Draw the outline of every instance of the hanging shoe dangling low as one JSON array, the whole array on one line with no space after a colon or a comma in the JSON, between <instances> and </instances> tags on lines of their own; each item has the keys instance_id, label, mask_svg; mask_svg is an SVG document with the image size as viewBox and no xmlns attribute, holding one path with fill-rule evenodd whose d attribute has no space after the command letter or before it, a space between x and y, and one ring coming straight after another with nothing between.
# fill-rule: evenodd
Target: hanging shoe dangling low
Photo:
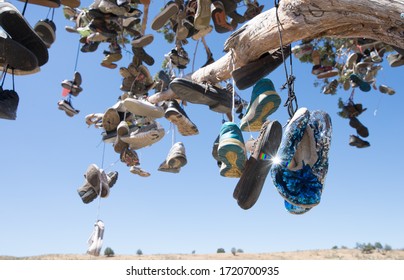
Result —
<instances>
[{"instance_id":1,"label":"hanging shoe dangling low","mask_svg":"<svg viewBox=\"0 0 404 280\"><path fill-rule=\"evenodd\" d=\"M309 112L308 108L300 108L294 115L286 127L278 152L276 162L272 165L271 174L275 186L282 197L291 204L305 208L311 208L319 204L323 190L325 178L328 170L328 155L330 147L332 127L331 120L328 114L322 111L315 111Z\"/></svg>"}]
</instances>

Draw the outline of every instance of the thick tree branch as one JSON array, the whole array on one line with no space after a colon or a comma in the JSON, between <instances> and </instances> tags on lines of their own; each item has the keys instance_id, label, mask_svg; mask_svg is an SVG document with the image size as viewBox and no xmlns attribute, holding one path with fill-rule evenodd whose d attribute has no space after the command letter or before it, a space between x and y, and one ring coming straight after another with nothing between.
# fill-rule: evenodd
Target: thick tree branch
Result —
<instances>
[{"instance_id":1,"label":"thick tree branch","mask_svg":"<svg viewBox=\"0 0 404 280\"><path fill-rule=\"evenodd\" d=\"M346 38L370 38L404 49L404 20L399 17L404 8L404 4L402 0L318 0L282 0L277 11L275 7L260 14L245 24L238 30L231 34L223 49L228 53L215 62L197 71L192 75L192 79L199 82L204 81L209 81L214 83L225 80L230 78L233 68L237 68L257 59L262 54L280 47L277 17L279 18L283 44L286 45L307 38L331 37Z\"/></svg>"}]
</instances>

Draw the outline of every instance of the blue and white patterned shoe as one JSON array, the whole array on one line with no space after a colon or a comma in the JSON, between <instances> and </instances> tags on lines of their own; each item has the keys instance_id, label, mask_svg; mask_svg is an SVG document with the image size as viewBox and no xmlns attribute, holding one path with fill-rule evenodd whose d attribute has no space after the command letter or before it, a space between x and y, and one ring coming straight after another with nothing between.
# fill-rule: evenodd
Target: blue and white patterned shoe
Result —
<instances>
[{"instance_id":1,"label":"blue and white patterned shoe","mask_svg":"<svg viewBox=\"0 0 404 280\"><path fill-rule=\"evenodd\" d=\"M330 147L332 127L331 120L327 113L320 111L314 111L310 113L307 108L300 108L294 115L287 126L277 155L278 159L278 163L272 165L271 174L274 184L278 191L285 200L291 204L305 208L310 208L316 206L320 201L325 179L328 169L328 155Z\"/></svg>"},{"instance_id":2,"label":"blue and white patterned shoe","mask_svg":"<svg viewBox=\"0 0 404 280\"><path fill-rule=\"evenodd\" d=\"M246 113L241 120L240 125L240 129L243 131L249 130L252 131L259 131L262 125L266 120L268 116L276 111L280 105L281 99L279 95L275 90L273 83L270 79L262 79L254 85L252 93L250 102L247 108Z\"/></svg>"},{"instance_id":3,"label":"blue and white patterned shoe","mask_svg":"<svg viewBox=\"0 0 404 280\"><path fill-rule=\"evenodd\" d=\"M284 203L285 208L290 214L299 215L303 214L307 212L313 208L306 208L294 205L285 200Z\"/></svg>"},{"instance_id":4,"label":"blue and white patterned shoe","mask_svg":"<svg viewBox=\"0 0 404 280\"><path fill-rule=\"evenodd\" d=\"M239 178L244 170L246 161L246 153L245 146L241 130L239 128L235 123L231 122L225 122L222 126L220 133L219 143L218 150L218 156L221 162L220 175L227 177Z\"/></svg>"}]
</instances>

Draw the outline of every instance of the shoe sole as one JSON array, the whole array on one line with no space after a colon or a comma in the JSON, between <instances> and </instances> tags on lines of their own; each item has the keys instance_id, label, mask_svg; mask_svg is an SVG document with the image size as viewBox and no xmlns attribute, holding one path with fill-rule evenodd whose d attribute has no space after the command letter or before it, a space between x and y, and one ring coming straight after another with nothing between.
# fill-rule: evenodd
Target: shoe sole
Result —
<instances>
[{"instance_id":1,"label":"shoe sole","mask_svg":"<svg viewBox=\"0 0 404 280\"><path fill-rule=\"evenodd\" d=\"M175 110L172 110L168 109L165 114L165 118L166 118L175 125L177 126L178 130L182 136L188 136L195 135L199 134L199 131L195 124L193 123L186 117L179 112Z\"/></svg>"},{"instance_id":2,"label":"shoe sole","mask_svg":"<svg viewBox=\"0 0 404 280\"><path fill-rule=\"evenodd\" d=\"M19 43L14 40L10 38L6 38L0 37L0 50L2 50L0 58L0 65L8 65L9 67L14 69L14 73L16 70L21 71L32 71L38 67L38 61L36 56L28 49Z\"/></svg>"},{"instance_id":3,"label":"shoe sole","mask_svg":"<svg viewBox=\"0 0 404 280\"><path fill-rule=\"evenodd\" d=\"M218 149L218 156L222 163L220 173L220 175L226 177L239 178L242 174L245 167L246 157L245 150L243 147L243 143L236 139L227 139L220 141Z\"/></svg>"},{"instance_id":4,"label":"shoe sole","mask_svg":"<svg viewBox=\"0 0 404 280\"><path fill-rule=\"evenodd\" d=\"M258 98L255 99L251 107L248 108L246 115L242 118L240 128L243 131L249 130L252 131L259 131L268 116L275 112L279 107L281 100L279 96L276 92L270 91L272 92L267 92L260 94Z\"/></svg>"},{"instance_id":5,"label":"shoe sole","mask_svg":"<svg viewBox=\"0 0 404 280\"><path fill-rule=\"evenodd\" d=\"M121 120L120 121L120 117L116 109L110 108L104 113L102 120L102 125L105 131L107 132L116 131L117 128Z\"/></svg>"},{"instance_id":6,"label":"shoe sole","mask_svg":"<svg viewBox=\"0 0 404 280\"><path fill-rule=\"evenodd\" d=\"M151 24L151 28L156 31L162 28L170 18L178 13L179 9L177 5L176 4L172 4L174 5L171 5L158 14L154 19Z\"/></svg>"},{"instance_id":7,"label":"shoe sole","mask_svg":"<svg viewBox=\"0 0 404 280\"><path fill-rule=\"evenodd\" d=\"M47 63L49 56L47 48L45 44L42 40L36 33L25 19L20 13L12 4L5 2L0 2L0 25L10 36L13 40L18 42L25 47L31 51L37 58L39 67ZM54 2L48 1L54 3Z\"/></svg>"},{"instance_id":8,"label":"shoe sole","mask_svg":"<svg viewBox=\"0 0 404 280\"><path fill-rule=\"evenodd\" d=\"M245 168L233 193L233 197L237 200L238 205L243 209L247 210L254 206L259 197L268 174L272 166L271 160L276 154L282 139L282 127L280 123L276 121L272 122L268 121L262 125L260 136L259 136L255 145L259 145L255 150L259 152L255 157L251 156L246 163ZM270 158L262 159L261 153L263 153Z\"/></svg>"}]
</instances>

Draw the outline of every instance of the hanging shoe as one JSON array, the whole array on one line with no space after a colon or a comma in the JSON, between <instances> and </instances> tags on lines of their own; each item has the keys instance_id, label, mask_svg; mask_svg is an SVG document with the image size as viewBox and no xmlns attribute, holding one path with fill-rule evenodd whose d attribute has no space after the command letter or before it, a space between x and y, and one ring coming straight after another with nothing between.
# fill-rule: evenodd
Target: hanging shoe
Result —
<instances>
[{"instance_id":1,"label":"hanging shoe","mask_svg":"<svg viewBox=\"0 0 404 280\"><path fill-rule=\"evenodd\" d=\"M397 53L395 54L389 54L387 57L388 62L391 67L398 67L404 65L404 56L401 54Z\"/></svg>"},{"instance_id":2,"label":"hanging shoe","mask_svg":"<svg viewBox=\"0 0 404 280\"><path fill-rule=\"evenodd\" d=\"M329 83L324 87L323 92L325 94L336 94L336 92L338 84L338 80L335 79Z\"/></svg>"},{"instance_id":3,"label":"hanging shoe","mask_svg":"<svg viewBox=\"0 0 404 280\"><path fill-rule=\"evenodd\" d=\"M159 141L163 138L165 134L165 130L159 123L155 122L148 125L145 125L137 129L132 132L127 136L120 137L124 142L128 143L130 148L136 150L149 146Z\"/></svg>"},{"instance_id":4,"label":"hanging shoe","mask_svg":"<svg viewBox=\"0 0 404 280\"><path fill-rule=\"evenodd\" d=\"M272 161L277 152L279 146L282 138L282 127L280 123L276 121L267 121L262 125L259 137L254 142L251 155L245 164L245 168L234 190L233 196L237 201L238 204L241 208L246 210L251 208L255 204L259 197L269 171L272 165Z\"/></svg>"},{"instance_id":5,"label":"hanging shoe","mask_svg":"<svg viewBox=\"0 0 404 280\"><path fill-rule=\"evenodd\" d=\"M261 79L269 75L273 71L279 67L283 62L283 58L287 59L290 55L290 46L288 45L282 48L280 48L272 52L268 52L264 54L258 59L234 70L230 73L235 81L237 87L241 90L248 88L254 85Z\"/></svg>"},{"instance_id":6,"label":"hanging shoe","mask_svg":"<svg viewBox=\"0 0 404 280\"><path fill-rule=\"evenodd\" d=\"M300 108L296 112L286 127L276 158L276 162L272 164L271 174L274 184L281 196L291 204L305 208L311 208L320 203L321 195L323 190L325 178L328 170L328 156L331 140L331 119L327 113L320 111L314 111L310 112L305 108Z\"/></svg>"},{"instance_id":7,"label":"hanging shoe","mask_svg":"<svg viewBox=\"0 0 404 280\"><path fill-rule=\"evenodd\" d=\"M80 111L75 109L68 100L61 100L57 103L58 105L58 109L61 110L65 111L66 114L70 117L72 117L80 112Z\"/></svg>"},{"instance_id":8,"label":"hanging shoe","mask_svg":"<svg viewBox=\"0 0 404 280\"><path fill-rule=\"evenodd\" d=\"M194 25L195 29L199 30L199 31L204 29L208 27L210 22L211 16L211 5L210 1L202 0L198 0L197 3L197 8L194 19Z\"/></svg>"},{"instance_id":9,"label":"hanging shoe","mask_svg":"<svg viewBox=\"0 0 404 280\"><path fill-rule=\"evenodd\" d=\"M108 108L103 115L102 120L102 126L104 130L108 133L109 132L116 131L117 128L121 120L118 111L114 108Z\"/></svg>"},{"instance_id":10,"label":"hanging shoe","mask_svg":"<svg viewBox=\"0 0 404 280\"><path fill-rule=\"evenodd\" d=\"M33 29L24 17L15 6L7 2L0 2L0 25L4 30L12 39L20 44L32 52L36 56L39 67L47 63L49 56L47 48L45 44L39 36Z\"/></svg>"},{"instance_id":11,"label":"hanging shoe","mask_svg":"<svg viewBox=\"0 0 404 280\"><path fill-rule=\"evenodd\" d=\"M358 148L365 148L370 146L370 143L367 141L363 140L360 138L354 135L350 135L349 144L350 146L354 146Z\"/></svg>"},{"instance_id":12,"label":"hanging shoe","mask_svg":"<svg viewBox=\"0 0 404 280\"><path fill-rule=\"evenodd\" d=\"M142 177L149 177L151 174L148 172L139 167L135 166L131 166L130 168L130 172L134 174L138 175Z\"/></svg>"},{"instance_id":13,"label":"hanging shoe","mask_svg":"<svg viewBox=\"0 0 404 280\"><path fill-rule=\"evenodd\" d=\"M56 27L55 23L51 20L47 19L43 20L38 21L34 27L35 32L39 35L44 42L48 49L54 43L56 39Z\"/></svg>"},{"instance_id":14,"label":"hanging shoe","mask_svg":"<svg viewBox=\"0 0 404 280\"><path fill-rule=\"evenodd\" d=\"M137 155L136 151L128 147L124 149L123 149L120 155L120 161L124 163L129 167L133 166L137 166L140 164L138 155Z\"/></svg>"},{"instance_id":15,"label":"hanging shoe","mask_svg":"<svg viewBox=\"0 0 404 280\"><path fill-rule=\"evenodd\" d=\"M294 205L285 200L284 203L285 209L291 214L297 215L301 215L308 212L308 211L312 209L313 208L307 208Z\"/></svg>"},{"instance_id":16,"label":"hanging shoe","mask_svg":"<svg viewBox=\"0 0 404 280\"><path fill-rule=\"evenodd\" d=\"M382 94L383 93L390 95L394 95L395 94L395 90L392 88L385 85L381 85L379 86L379 90Z\"/></svg>"},{"instance_id":17,"label":"hanging shoe","mask_svg":"<svg viewBox=\"0 0 404 280\"><path fill-rule=\"evenodd\" d=\"M243 131L259 131L268 116L275 112L279 107L281 100L280 96L275 90L274 86L271 80L265 78L256 83L253 89L250 102L246 110L245 114L241 120L240 125L240 129Z\"/></svg>"},{"instance_id":18,"label":"hanging shoe","mask_svg":"<svg viewBox=\"0 0 404 280\"><path fill-rule=\"evenodd\" d=\"M103 238L105 227L104 223L100 220L99 220L95 223L93 232L88 241L89 249L88 247L87 254L89 254L95 256L99 256L101 251L103 242Z\"/></svg>"},{"instance_id":19,"label":"hanging shoe","mask_svg":"<svg viewBox=\"0 0 404 280\"><path fill-rule=\"evenodd\" d=\"M161 12L155 17L151 23L151 28L156 31L162 28L168 22L170 18L174 17L179 11L179 8L177 4L173 1L169 1Z\"/></svg>"},{"instance_id":20,"label":"hanging shoe","mask_svg":"<svg viewBox=\"0 0 404 280\"><path fill-rule=\"evenodd\" d=\"M353 128L355 128L357 132L360 136L365 138L369 136L369 132L367 127L366 127L355 117L351 117L349 123L349 125Z\"/></svg>"},{"instance_id":21,"label":"hanging shoe","mask_svg":"<svg viewBox=\"0 0 404 280\"><path fill-rule=\"evenodd\" d=\"M218 147L219 145L220 133L215 140L212 147L212 156L215 160L216 161L219 168L220 168L222 163L219 157L218 152Z\"/></svg>"},{"instance_id":22,"label":"hanging shoe","mask_svg":"<svg viewBox=\"0 0 404 280\"><path fill-rule=\"evenodd\" d=\"M131 45L136 48L142 48L152 43L154 39L154 36L151 34L147 34L149 35L141 35L135 38L131 41Z\"/></svg>"},{"instance_id":23,"label":"hanging shoe","mask_svg":"<svg viewBox=\"0 0 404 280\"><path fill-rule=\"evenodd\" d=\"M130 112L135 115L140 116L155 118L160 118L164 116L164 110L161 106L155 105L146 100L142 99L128 98L127 97L123 102L123 103L126 109Z\"/></svg>"},{"instance_id":24,"label":"hanging shoe","mask_svg":"<svg viewBox=\"0 0 404 280\"><path fill-rule=\"evenodd\" d=\"M165 111L165 118L177 126L178 130L182 136L187 136L200 134L197 127L189 118L186 113L181 107L176 100L170 100Z\"/></svg>"},{"instance_id":25,"label":"hanging shoe","mask_svg":"<svg viewBox=\"0 0 404 280\"><path fill-rule=\"evenodd\" d=\"M218 156L221 162L220 175L225 177L240 178L244 170L246 162L246 153L245 146L241 130L239 128L235 123L231 122L225 122L222 126L220 133L220 136L218 150Z\"/></svg>"},{"instance_id":26,"label":"hanging shoe","mask_svg":"<svg viewBox=\"0 0 404 280\"><path fill-rule=\"evenodd\" d=\"M31 4L39 5L44 7L55 8L59 8L61 4L60 0L18 0L21 2L26 2L26 1Z\"/></svg>"},{"instance_id":27,"label":"hanging shoe","mask_svg":"<svg viewBox=\"0 0 404 280\"><path fill-rule=\"evenodd\" d=\"M185 148L182 142L176 142L171 148L167 156L165 161L161 164L160 165L158 169L159 171L175 173L179 173L182 167L186 165L187 164L187 160L185 152Z\"/></svg>"},{"instance_id":28,"label":"hanging shoe","mask_svg":"<svg viewBox=\"0 0 404 280\"><path fill-rule=\"evenodd\" d=\"M84 175L85 181L81 187L77 191L82 200L86 204L91 202L98 196L103 189L104 191L104 197L108 196L109 191L108 180L106 176L104 171L99 168L96 164L90 164L87 169Z\"/></svg>"},{"instance_id":29,"label":"hanging shoe","mask_svg":"<svg viewBox=\"0 0 404 280\"><path fill-rule=\"evenodd\" d=\"M16 120L17 114L17 110L19 102L19 97L17 93L13 90L3 90L1 86L0 89L0 119Z\"/></svg>"},{"instance_id":30,"label":"hanging shoe","mask_svg":"<svg viewBox=\"0 0 404 280\"><path fill-rule=\"evenodd\" d=\"M369 92L371 89L371 87L369 83L364 81L364 80L360 78L357 74L351 74L350 77L350 79L352 83L352 87L359 87L361 91L365 92Z\"/></svg>"},{"instance_id":31,"label":"hanging shoe","mask_svg":"<svg viewBox=\"0 0 404 280\"><path fill-rule=\"evenodd\" d=\"M234 27L229 23L228 23L226 14L224 6L222 2L220 1L213 1L211 5L211 16L214 23L215 31L218 33L224 33L229 32L234 30Z\"/></svg>"},{"instance_id":32,"label":"hanging shoe","mask_svg":"<svg viewBox=\"0 0 404 280\"><path fill-rule=\"evenodd\" d=\"M218 87L205 84L198 83L182 78L176 78L170 83L170 87L177 96L181 99L188 102L196 104L201 104L208 105L211 110L216 112L223 113L227 113L231 112L232 106L232 100L231 93L224 89Z\"/></svg>"}]
</instances>

